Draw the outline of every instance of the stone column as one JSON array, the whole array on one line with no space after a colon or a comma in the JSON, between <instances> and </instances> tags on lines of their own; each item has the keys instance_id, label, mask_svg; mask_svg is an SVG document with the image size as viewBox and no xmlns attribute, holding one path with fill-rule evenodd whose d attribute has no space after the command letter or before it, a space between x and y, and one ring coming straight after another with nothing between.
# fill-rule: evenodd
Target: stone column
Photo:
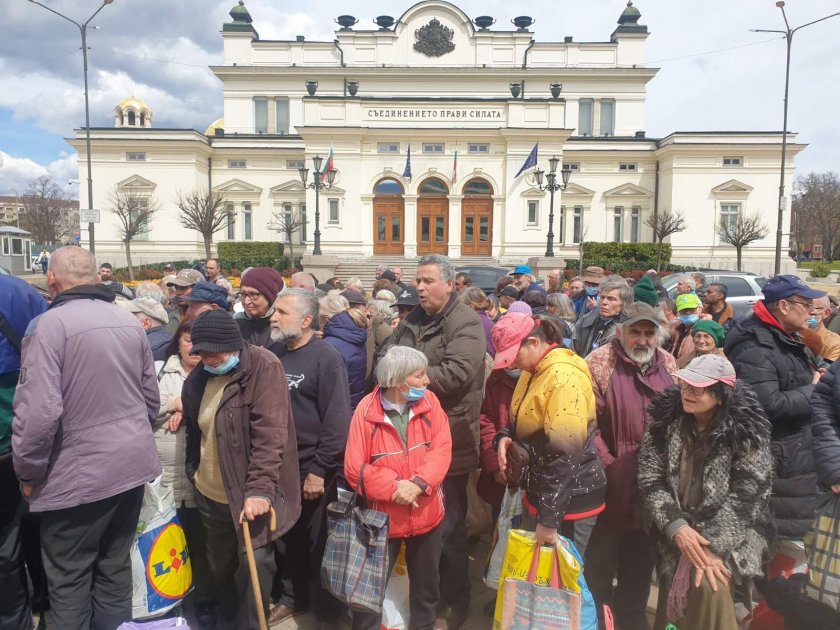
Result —
<instances>
[{"instance_id":1,"label":"stone column","mask_svg":"<svg viewBox=\"0 0 840 630\"><path fill-rule=\"evenodd\" d=\"M403 228L404 244L404 257L409 258L413 258L417 257L417 241L418 237L417 228L417 205L418 195L411 195L403 194L404 204L404 224Z\"/></svg>"},{"instance_id":2,"label":"stone column","mask_svg":"<svg viewBox=\"0 0 840 630\"><path fill-rule=\"evenodd\" d=\"M449 206L448 210L449 216L448 231L449 229L448 250L448 256L453 259L461 258L461 246L462 210L461 203L464 195L448 195ZM473 237L478 237L476 232ZM477 225L474 229L477 230Z\"/></svg>"}]
</instances>

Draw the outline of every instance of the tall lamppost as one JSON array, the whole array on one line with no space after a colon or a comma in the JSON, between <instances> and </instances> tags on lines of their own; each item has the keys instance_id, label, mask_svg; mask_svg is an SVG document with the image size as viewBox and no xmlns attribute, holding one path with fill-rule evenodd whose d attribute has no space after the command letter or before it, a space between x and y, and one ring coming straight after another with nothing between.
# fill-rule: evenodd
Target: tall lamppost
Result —
<instances>
[{"instance_id":1,"label":"tall lamppost","mask_svg":"<svg viewBox=\"0 0 840 630\"><path fill-rule=\"evenodd\" d=\"M46 5L36 0L29 1L74 24L80 30L83 58L84 80L85 114L86 127L87 178L88 200L88 210L93 209L92 170L89 106L88 83L88 67L86 37L86 33L89 24L106 5L112 4L114 0L103 0L102 4L85 22L81 24ZM88 222L90 252L95 254L95 226L94 222Z\"/></svg>"},{"instance_id":2,"label":"tall lamppost","mask_svg":"<svg viewBox=\"0 0 840 630\"><path fill-rule=\"evenodd\" d=\"M538 188L542 191L550 191L550 208L546 250L545 257L554 257L553 240L554 238L553 227L554 211L553 213L554 199L554 193L557 191L566 191L571 174L571 169L565 165L560 172L562 183L557 183L557 168L560 162L559 158L555 156L549 159L550 171L547 173L537 167L534 171ZM547 182L543 185L544 177Z\"/></svg>"},{"instance_id":3,"label":"tall lamppost","mask_svg":"<svg viewBox=\"0 0 840 630\"><path fill-rule=\"evenodd\" d=\"M785 175L787 136L788 101L791 52L792 38L797 31L803 28L839 15L840 11L791 29L784 8L786 3L782 0L778 0L775 4L781 10L785 24L785 30L751 29L752 32L779 33L783 35L786 41L786 63L783 116L783 132L781 154L780 182L779 189L774 274L777 275L781 273L781 258L785 202Z\"/></svg>"},{"instance_id":4,"label":"tall lamppost","mask_svg":"<svg viewBox=\"0 0 840 630\"><path fill-rule=\"evenodd\" d=\"M299 175L305 188L310 188L315 190L315 223L313 255L321 255L320 238L321 235L319 227L320 216L319 207L319 194L322 189L329 190L333 185L337 171L333 168L328 169L325 174L321 174L321 170L323 159L318 154L312 158L313 168L313 181L307 184L308 174L309 170L305 166L299 169Z\"/></svg>"}]
</instances>

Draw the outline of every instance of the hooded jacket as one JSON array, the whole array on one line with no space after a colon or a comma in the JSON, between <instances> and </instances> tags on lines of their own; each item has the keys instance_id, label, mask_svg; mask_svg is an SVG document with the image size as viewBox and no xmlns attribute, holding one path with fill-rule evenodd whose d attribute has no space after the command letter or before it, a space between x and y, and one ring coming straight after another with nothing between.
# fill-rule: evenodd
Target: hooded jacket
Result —
<instances>
[{"instance_id":1,"label":"hooded jacket","mask_svg":"<svg viewBox=\"0 0 840 630\"><path fill-rule=\"evenodd\" d=\"M158 476L161 468L152 433L152 426L159 410L160 400L153 360L145 332L132 314L114 303L114 293L103 285L81 285L63 292L52 303L49 309L30 324L23 339L23 361L14 404L12 448L15 471L23 483L35 487L28 500L32 512L51 511L92 503L138 487Z\"/></svg>"},{"instance_id":2,"label":"hooded jacket","mask_svg":"<svg viewBox=\"0 0 840 630\"><path fill-rule=\"evenodd\" d=\"M771 502L780 537L800 540L812 525L816 503L817 477L812 451L811 412L810 399L814 389L812 379L816 365L814 356L800 340L798 335L787 335L762 303L758 302L752 315L735 324L727 335L724 347L725 355L735 368L738 377L751 385L771 423L772 431L772 447L775 469Z\"/></svg>"},{"instance_id":3,"label":"hooded jacket","mask_svg":"<svg viewBox=\"0 0 840 630\"><path fill-rule=\"evenodd\" d=\"M165 327L162 325L150 329L146 331L147 338L155 361L166 361L166 351L172 339L173 335L167 331Z\"/></svg>"},{"instance_id":4,"label":"hooded jacket","mask_svg":"<svg viewBox=\"0 0 840 630\"><path fill-rule=\"evenodd\" d=\"M444 514L444 497L441 485L450 466L452 442L447 417L435 395L428 391L422 399L410 406L405 443L386 416L381 400L381 389L377 388L363 399L357 408L351 421L345 455L345 475L350 485L366 499L370 508L389 514L389 538L401 538L419 535L432 530L442 521ZM414 480L422 491L417 500L418 507L399 505L391 500L399 480Z\"/></svg>"},{"instance_id":5,"label":"hooded jacket","mask_svg":"<svg viewBox=\"0 0 840 630\"><path fill-rule=\"evenodd\" d=\"M354 410L364 396L367 388L367 329L358 326L347 312L342 312L335 315L327 321L324 327L323 340L337 350L341 356L346 366L350 393L351 410Z\"/></svg>"},{"instance_id":6,"label":"hooded jacket","mask_svg":"<svg viewBox=\"0 0 840 630\"><path fill-rule=\"evenodd\" d=\"M627 318L626 313L622 310L618 316L604 322L603 333L599 336L596 331L598 331L601 323L600 311L596 308L583 316L575 328L574 350L579 356L584 358L591 352L598 347L607 345L615 333L614 324L624 322Z\"/></svg>"},{"instance_id":7,"label":"hooded jacket","mask_svg":"<svg viewBox=\"0 0 840 630\"><path fill-rule=\"evenodd\" d=\"M429 318L419 305L400 323L392 338L392 344L412 347L426 354L429 365L427 372L430 380L429 389L436 394L449 419L452 441L452 459L449 475L465 475L479 467L478 448L479 438L478 417L483 395L486 346L485 335L477 314L468 306L460 301L454 293L441 312Z\"/></svg>"},{"instance_id":8,"label":"hooded jacket","mask_svg":"<svg viewBox=\"0 0 840 630\"><path fill-rule=\"evenodd\" d=\"M533 373L522 372L511 400L511 423L501 433L529 446L534 454L525 485L528 502L536 509L538 523L544 526L559 529L564 520L593 515L603 509L606 480L602 464L595 445L596 419L596 405L591 375L585 362L572 351L554 346L541 360Z\"/></svg>"},{"instance_id":9,"label":"hooded jacket","mask_svg":"<svg viewBox=\"0 0 840 630\"><path fill-rule=\"evenodd\" d=\"M811 398L813 443L813 451L816 467L820 482L827 487L840 484L840 379L838 375L840 371L840 362L835 362L821 378L815 388Z\"/></svg>"},{"instance_id":10,"label":"hooded jacket","mask_svg":"<svg viewBox=\"0 0 840 630\"><path fill-rule=\"evenodd\" d=\"M499 508L503 498L505 487L496 483L493 477L493 473L500 470L497 452L494 446L496 434L508 426L510 419L510 405L518 379L507 375L504 370L493 370L486 383L484 398L481 406L479 418L481 446L481 471L477 486L477 490L481 498L495 507Z\"/></svg>"},{"instance_id":11,"label":"hooded jacket","mask_svg":"<svg viewBox=\"0 0 840 630\"><path fill-rule=\"evenodd\" d=\"M675 385L657 395L648 408L651 420L640 450L638 484L650 524L666 536L659 542L658 569L662 586L669 590L681 553L671 538L682 525L689 525L709 541L711 551L721 557L730 571L742 577L763 576L762 562L773 539L773 520L768 506L773 466L770 448L770 425L755 392L740 380L735 387L729 412L709 435L711 447L703 465L703 500L695 509L683 508L679 499L679 474L684 440L680 388Z\"/></svg>"}]
</instances>

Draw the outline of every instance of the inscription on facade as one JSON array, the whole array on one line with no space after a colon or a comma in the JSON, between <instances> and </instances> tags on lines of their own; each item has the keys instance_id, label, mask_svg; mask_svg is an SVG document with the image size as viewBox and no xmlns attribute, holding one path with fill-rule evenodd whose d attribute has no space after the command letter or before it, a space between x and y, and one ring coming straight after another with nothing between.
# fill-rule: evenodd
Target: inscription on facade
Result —
<instances>
[{"instance_id":1,"label":"inscription on facade","mask_svg":"<svg viewBox=\"0 0 840 630\"><path fill-rule=\"evenodd\" d=\"M409 119L413 120L420 119L445 120L464 119L473 119L502 120L502 111L495 109L461 109L457 108L449 109L415 108L367 108L367 117L374 119Z\"/></svg>"}]
</instances>

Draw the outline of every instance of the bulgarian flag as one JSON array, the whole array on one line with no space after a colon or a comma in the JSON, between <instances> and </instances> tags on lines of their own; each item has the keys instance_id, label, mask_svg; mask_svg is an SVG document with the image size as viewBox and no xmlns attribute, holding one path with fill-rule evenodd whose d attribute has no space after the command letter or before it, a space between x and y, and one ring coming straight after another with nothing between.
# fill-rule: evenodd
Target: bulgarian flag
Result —
<instances>
[{"instance_id":1,"label":"bulgarian flag","mask_svg":"<svg viewBox=\"0 0 840 630\"><path fill-rule=\"evenodd\" d=\"M458 152L457 145L454 154L453 168L452 181L453 185L456 181L457 177L458 153Z\"/></svg>"},{"instance_id":2,"label":"bulgarian flag","mask_svg":"<svg viewBox=\"0 0 840 630\"><path fill-rule=\"evenodd\" d=\"M325 161L324 161L322 169L319 175L322 182L326 178L326 174L329 170L334 168L334 161L333 148L331 147L328 155Z\"/></svg>"}]
</instances>

